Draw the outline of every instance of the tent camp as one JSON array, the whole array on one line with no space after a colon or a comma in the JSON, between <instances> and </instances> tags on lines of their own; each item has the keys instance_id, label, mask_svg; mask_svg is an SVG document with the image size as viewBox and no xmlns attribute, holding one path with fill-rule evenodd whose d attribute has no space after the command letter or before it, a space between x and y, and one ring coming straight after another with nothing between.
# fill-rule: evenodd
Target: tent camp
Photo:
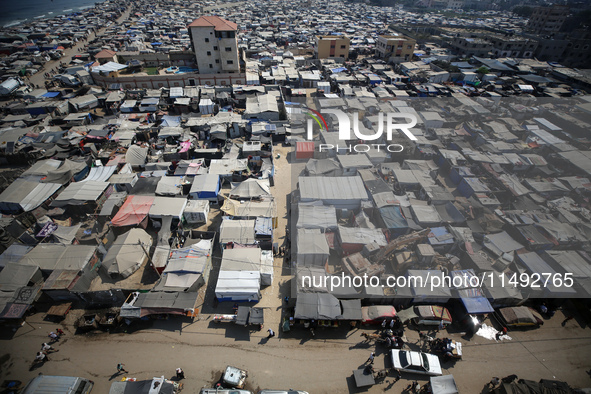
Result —
<instances>
[{"instance_id":1,"label":"tent camp","mask_svg":"<svg viewBox=\"0 0 591 394\"><path fill-rule=\"evenodd\" d=\"M48 183L55 183L64 184L70 181L74 177L78 175L76 179L80 179L84 176L83 171L88 169L88 168L85 162L76 162L66 159L59 168L52 170L48 171L47 176L41 182Z\"/></svg>"},{"instance_id":2,"label":"tent camp","mask_svg":"<svg viewBox=\"0 0 591 394\"><path fill-rule=\"evenodd\" d=\"M103 259L102 266L110 276L120 275L125 278L129 276L139 269L148 259L149 257L146 253L150 248L152 244L152 237L142 229L134 228L119 236L111 246Z\"/></svg>"},{"instance_id":3,"label":"tent camp","mask_svg":"<svg viewBox=\"0 0 591 394\"><path fill-rule=\"evenodd\" d=\"M159 196L166 196L173 197L182 194L182 190L183 178L174 176L164 176L160 178L160 179L157 185L155 194Z\"/></svg>"},{"instance_id":4,"label":"tent camp","mask_svg":"<svg viewBox=\"0 0 591 394\"><path fill-rule=\"evenodd\" d=\"M217 202L220 189L220 176L216 174L206 174L202 175L197 175L194 177L192 185L188 196L192 199L203 199L212 201Z\"/></svg>"},{"instance_id":5,"label":"tent camp","mask_svg":"<svg viewBox=\"0 0 591 394\"><path fill-rule=\"evenodd\" d=\"M142 223L146 218L154 201L154 196L128 196L125 202L110 223L115 227L128 226L133 226Z\"/></svg>"},{"instance_id":6,"label":"tent camp","mask_svg":"<svg viewBox=\"0 0 591 394\"><path fill-rule=\"evenodd\" d=\"M208 215L210 210L209 201L205 200L189 200L186 204L185 208L183 212L183 216L187 222L191 224L200 223L206 223L208 219Z\"/></svg>"},{"instance_id":7,"label":"tent camp","mask_svg":"<svg viewBox=\"0 0 591 394\"><path fill-rule=\"evenodd\" d=\"M325 177L317 176L315 177L299 177L299 182L301 201L306 202L317 200L321 200L326 205L331 205L338 209L356 209L361 205L361 201L367 201L369 198L362 180L360 176L332 177Z\"/></svg>"},{"instance_id":8,"label":"tent camp","mask_svg":"<svg viewBox=\"0 0 591 394\"><path fill-rule=\"evenodd\" d=\"M259 271L220 271L215 291L216 297L220 302L227 301L257 301L261 298L260 291L260 275Z\"/></svg>"},{"instance_id":9,"label":"tent camp","mask_svg":"<svg viewBox=\"0 0 591 394\"><path fill-rule=\"evenodd\" d=\"M148 152L148 148L143 148L136 145L131 145L128 149L125 156L125 162L133 166L143 166L146 162Z\"/></svg>"}]
</instances>

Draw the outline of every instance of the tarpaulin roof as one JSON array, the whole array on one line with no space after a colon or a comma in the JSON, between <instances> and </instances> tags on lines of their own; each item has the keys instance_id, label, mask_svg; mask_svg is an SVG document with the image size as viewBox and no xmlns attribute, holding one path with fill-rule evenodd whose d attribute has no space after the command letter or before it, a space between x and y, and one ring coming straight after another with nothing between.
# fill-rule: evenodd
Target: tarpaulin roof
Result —
<instances>
[{"instance_id":1,"label":"tarpaulin roof","mask_svg":"<svg viewBox=\"0 0 591 394\"><path fill-rule=\"evenodd\" d=\"M469 314L479 314L490 313L494 312L494 308L493 308L488 300L483 294L481 290L477 288L458 290L460 298L466 309Z\"/></svg>"},{"instance_id":2,"label":"tarpaulin roof","mask_svg":"<svg viewBox=\"0 0 591 394\"><path fill-rule=\"evenodd\" d=\"M402 214L400 207L396 206L385 206L379 209L379 211L387 229L397 229L408 228L408 224L406 220Z\"/></svg>"},{"instance_id":3,"label":"tarpaulin roof","mask_svg":"<svg viewBox=\"0 0 591 394\"><path fill-rule=\"evenodd\" d=\"M387 243L386 238L384 234L381 229L377 229L361 228L357 227L353 228L348 227L338 226L338 230L340 239L343 244L361 244L365 245L370 244L375 242L378 246L385 246Z\"/></svg>"},{"instance_id":4,"label":"tarpaulin roof","mask_svg":"<svg viewBox=\"0 0 591 394\"><path fill-rule=\"evenodd\" d=\"M496 234L489 234L485 236L483 244L488 249L499 256L504 253L508 253L525 247L519 243L512 238L507 232L504 231Z\"/></svg>"},{"instance_id":5,"label":"tarpaulin roof","mask_svg":"<svg viewBox=\"0 0 591 394\"><path fill-rule=\"evenodd\" d=\"M298 206L298 213L297 228L320 229L324 230L337 228L337 221L336 210L333 206L315 205L311 205L300 203Z\"/></svg>"},{"instance_id":6,"label":"tarpaulin roof","mask_svg":"<svg viewBox=\"0 0 591 394\"><path fill-rule=\"evenodd\" d=\"M252 244L255 240L255 236L254 232L255 222L254 220L223 220L220 226L220 235L219 242L223 244L230 242L233 242L243 244Z\"/></svg>"},{"instance_id":7,"label":"tarpaulin roof","mask_svg":"<svg viewBox=\"0 0 591 394\"><path fill-rule=\"evenodd\" d=\"M75 270L80 271L84 269L91 259L95 252L96 246L76 245L52 244L39 244L23 257L20 264L31 265L37 266L43 270L53 271L57 269L70 270Z\"/></svg>"},{"instance_id":8,"label":"tarpaulin roof","mask_svg":"<svg viewBox=\"0 0 591 394\"><path fill-rule=\"evenodd\" d=\"M0 268L5 266L8 262L16 263L20 261L20 259L34 247L30 246L14 243L8 247L0 256Z\"/></svg>"},{"instance_id":9,"label":"tarpaulin roof","mask_svg":"<svg viewBox=\"0 0 591 394\"><path fill-rule=\"evenodd\" d=\"M294 318L298 319L333 320L342 315L341 305L338 299L332 295L327 293L302 293L297 295Z\"/></svg>"},{"instance_id":10,"label":"tarpaulin roof","mask_svg":"<svg viewBox=\"0 0 591 394\"><path fill-rule=\"evenodd\" d=\"M355 200L368 200L368 196L360 176L347 176L345 177L299 177L300 194L303 201L310 200Z\"/></svg>"},{"instance_id":11,"label":"tarpaulin roof","mask_svg":"<svg viewBox=\"0 0 591 394\"><path fill-rule=\"evenodd\" d=\"M107 182L112 175L113 175L117 168L116 166L101 166L95 167L90 168L90 172L86 178L80 182L92 181Z\"/></svg>"},{"instance_id":12,"label":"tarpaulin roof","mask_svg":"<svg viewBox=\"0 0 591 394\"><path fill-rule=\"evenodd\" d=\"M459 393L457 386L453 377L453 375L444 375L442 376L436 376L430 377L431 389L432 394L455 394Z\"/></svg>"},{"instance_id":13,"label":"tarpaulin roof","mask_svg":"<svg viewBox=\"0 0 591 394\"><path fill-rule=\"evenodd\" d=\"M181 218L185 207L187 202L187 198L161 197L154 197L152 206L149 211L149 216L152 218L160 218L164 216L170 216L174 217Z\"/></svg>"},{"instance_id":14,"label":"tarpaulin roof","mask_svg":"<svg viewBox=\"0 0 591 394\"><path fill-rule=\"evenodd\" d=\"M277 217L277 210L275 200L253 201L249 200L242 202L230 199L225 199L224 204L221 209L223 211L229 216L233 216L247 218L254 218L258 217L273 218Z\"/></svg>"},{"instance_id":15,"label":"tarpaulin roof","mask_svg":"<svg viewBox=\"0 0 591 394\"><path fill-rule=\"evenodd\" d=\"M362 320L361 303L361 299L354 299L350 300L340 300L342 311L342 315L336 317L339 320Z\"/></svg>"},{"instance_id":16,"label":"tarpaulin roof","mask_svg":"<svg viewBox=\"0 0 591 394\"><path fill-rule=\"evenodd\" d=\"M46 160L40 160L35 163L21 175L24 177L31 176L47 176L50 172L58 169L62 163L61 161L52 159L48 159Z\"/></svg>"},{"instance_id":17,"label":"tarpaulin roof","mask_svg":"<svg viewBox=\"0 0 591 394\"><path fill-rule=\"evenodd\" d=\"M51 204L51 206L58 207L69 205L81 205L87 202L96 201L109 186L109 182L90 181L85 182L78 182L72 183L64 190L59 194Z\"/></svg>"},{"instance_id":18,"label":"tarpaulin roof","mask_svg":"<svg viewBox=\"0 0 591 394\"><path fill-rule=\"evenodd\" d=\"M125 159L126 163L133 165L145 165L146 159L148 153L148 149L140 147L136 145L131 145L128 149L126 153Z\"/></svg>"},{"instance_id":19,"label":"tarpaulin roof","mask_svg":"<svg viewBox=\"0 0 591 394\"><path fill-rule=\"evenodd\" d=\"M108 73L114 71L118 71L127 68L127 65L121 64L114 62L110 61L102 65L93 67L92 72L96 73L103 72Z\"/></svg>"},{"instance_id":20,"label":"tarpaulin roof","mask_svg":"<svg viewBox=\"0 0 591 394\"><path fill-rule=\"evenodd\" d=\"M112 220L111 222L113 226L130 226L139 224L146 218L154 201L155 196L132 196L130 195Z\"/></svg>"},{"instance_id":21,"label":"tarpaulin roof","mask_svg":"<svg viewBox=\"0 0 591 394\"><path fill-rule=\"evenodd\" d=\"M149 251L152 244L152 239L150 235L142 229L134 228L119 236L111 246L102 261L102 265L110 275L114 275L118 274L126 278L135 272L148 258L144 250Z\"/></svg>"},{"instance_id":22,"label":"tarpaulin roof","mask_svg":"<svg viewBox=\"0 0 591 394\"><path fill-rule=\"evenodd\" d=\"M215 290L216 297L219 299L230 299L234 301L258 301L260 298L260 271L220 271L219 274Z\"/></svg>"},{"instance_id":23,"label":"tarpaulin roof","mask_svg":"<svg viewBox=\"0 0 591 394\"><path fill-rule=\"evenodd\" d=\"M156 190L156 195L163 196L173 196L180 195L182 190L182 178L173 176L162 176L159 181Z\"/></svg>"},{"instance_id":24,"label":"tarpaulin roof","mask_svg":"<svg viewBox=\"0 0 591 394\"><path fill-rule=\"evenodd\" d=\"M243 198L245 199L258 198L272 195L269 188L269 180L262 180L250 178L234 186L230 192L230 197L237 199Z\"/></svg>"},{"instance_id":25,"label":"tarpaulin roof","mask_svg":"<svg viewBox=\"0 0 591 394\"><path fill-rule=\"evenodd\" d=\"M337 160L330 158L326 159L310 159L306 164L306 169L311 176L318 175L325 175L323 174L332 175L341 175L342 171L341 166Z\"/></svg>"},{"instance_id":26,"label":"tarpaulin roof","mask_svg":"<svg viewBox=\"0 0 591 394\"><path fill-rule=\"evenodd\" d=\"M42 276L39 270L39 267L14 263L8 263L0 273L0 291L9 291L16 290L23 286L27 286L32 279L42 280Z\"/></svg>"},{"instance_id":27,"label":"tarpaulin roof","mask_svg":"<svg viewBox=\"0 0 591 394\"><path fill-rule=\"evenodd\" d=\"M30 211L36 208L44 202L56 192L63 185L51 183L39 183L19 178L9 185L0 195L0 207L11 212L13 205L17 205L25 211Z\"/></svg>"}]
</instances>

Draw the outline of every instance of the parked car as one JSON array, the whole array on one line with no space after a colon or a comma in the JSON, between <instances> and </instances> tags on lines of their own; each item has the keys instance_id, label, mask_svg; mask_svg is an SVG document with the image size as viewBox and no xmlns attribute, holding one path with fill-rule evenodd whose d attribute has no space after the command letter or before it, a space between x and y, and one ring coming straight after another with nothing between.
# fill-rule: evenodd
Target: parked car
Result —
<instances>
[{"instance_id":1,"label":"parked car","mask_svg":"<svg viewBox=\"0 0 591 394\"><path fill-rule=\"evenodd\" d=\"M439 326L440 322L443 321L444 328L452 323L452 318L450 313L448 309L444 307L435 305L421 305L414 307L414 311L417 317L413 318L413 323L418 325L433 326Z\"/></svg>"},{"instance_id":2,"label":"parked car","mask_svg":"<svg viewBox=\"0 0 591 394\"><path fill-rule=\"evenodd\" d=\"M432 376L436 376L443 375L438 356L432 354L415 351L411 351L396 349L392 349L390 354L393 367L402 372L421 374Z\"/></svg>"},{"instance_id":3,"label":"parked car","mask_svg":"<svg viewBox=\"0 0 591 394\"><path fill-rule=\"evenodd\" d=\"M367 306L361 308L362 318L362 323L366 325L375 324L380 324L384 320L390 320L396 316L396 311L394 307L389 305L378 305L374 306Z\"/></svg>"}]
</instances>

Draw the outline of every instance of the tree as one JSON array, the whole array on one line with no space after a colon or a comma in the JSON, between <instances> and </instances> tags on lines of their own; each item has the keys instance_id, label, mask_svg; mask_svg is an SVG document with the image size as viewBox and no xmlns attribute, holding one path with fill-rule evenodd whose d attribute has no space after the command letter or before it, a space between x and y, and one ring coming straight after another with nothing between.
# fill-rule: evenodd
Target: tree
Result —
<instances>
[{"instance_id":1,"label":"tree","mask_svg":"<svg viewBox=\"0 0 591 394\"><path fill-rule=\"evenodd\" d=\"M485 66L482 66L476 70L476 72L483 75L487 74L490 70Z\"/></svg>"}]
</instances>

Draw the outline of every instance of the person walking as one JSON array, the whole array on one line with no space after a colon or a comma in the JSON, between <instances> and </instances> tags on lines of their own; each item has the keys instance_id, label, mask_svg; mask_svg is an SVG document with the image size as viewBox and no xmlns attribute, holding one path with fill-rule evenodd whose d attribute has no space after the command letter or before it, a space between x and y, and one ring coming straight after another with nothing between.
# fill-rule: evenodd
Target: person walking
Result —
<instances>
[{"instance_id":1,"label":"person walking","mask_svg":"<svg viewBox=\"0 0 591 394\"><path fill-rule=\"evenodd\" d=\"M56 352L59 350L54 349L52 346L47 343L43 343L42 346L42 352L44 352L46 354L50 352L51 351Z\"/></svg>"},{"instance_id":2,"label":"person walking","mask_svg":"<svg viewBox=\"0 0 591 394\"><path fill-rule=\"evenodd\" d=\"M381 324L382 329L385 329L387 323L388 322L384 319Z\"/></svg>"},{"instance_id":3,"label":"person walking","mask_svg":"<svg viewBox=\"0 0 591 394\"><path fill-rule=\"evenodd\" d=\"M125 368L124 370L124 365L126 365L122 363L118 363L117 366L117 372L120 373L128 373L130 372L126 370Z\"/></svg>"},{"instance_id":4,"label":"person walking","mask_svg":"<svg viewBox=\"0 0 591 394\"><path fill-rule=\"evenodd\" d=\"M271 338L275 336L275 332L270 328L268 330L268 337L266 338Z\"/></svg>"},{"instance_id":5,"label":"person walking","mask_svg":"<svg viewBox=\"0 0 591 394\"><path fill-rule=\"evenodd\" d=\"M391 330L392 328L393 330L395 322L394 319L391 319L391 320L389 325Z\"/></svg>"},{"instance_id":6,"label":"person walking","mask_svg":"<svg viewBox=\"0 0 591 394\"><path fill-rule=\"evenodd\" d=\"M178 380L184 379L185 377L184 371L180 368L177 368L176 371L176 376Z\"/></svg>"},{"instance_id":7,"label":"person walking","mask_svg":"<svg viewBox=\"0 0 591 394\"><path fill-rule=\"evenodd\" d=\"M44 353L42 352L38 352L35 358L35 361L42 362L49 361L49 360L48 356Z\"/></svg>"},{"instance_id":8,"label":"person walking","mask_svg":"<svg viewBox=\"0 0 591 394\"><path fill-rule=\"evenodd\" d=\"M368 362L371 364L375 363L374 362L375 356L375 352L371 352L369 357L367 361L366 360L366 364Z\"/></svg>"}]
</instances>

